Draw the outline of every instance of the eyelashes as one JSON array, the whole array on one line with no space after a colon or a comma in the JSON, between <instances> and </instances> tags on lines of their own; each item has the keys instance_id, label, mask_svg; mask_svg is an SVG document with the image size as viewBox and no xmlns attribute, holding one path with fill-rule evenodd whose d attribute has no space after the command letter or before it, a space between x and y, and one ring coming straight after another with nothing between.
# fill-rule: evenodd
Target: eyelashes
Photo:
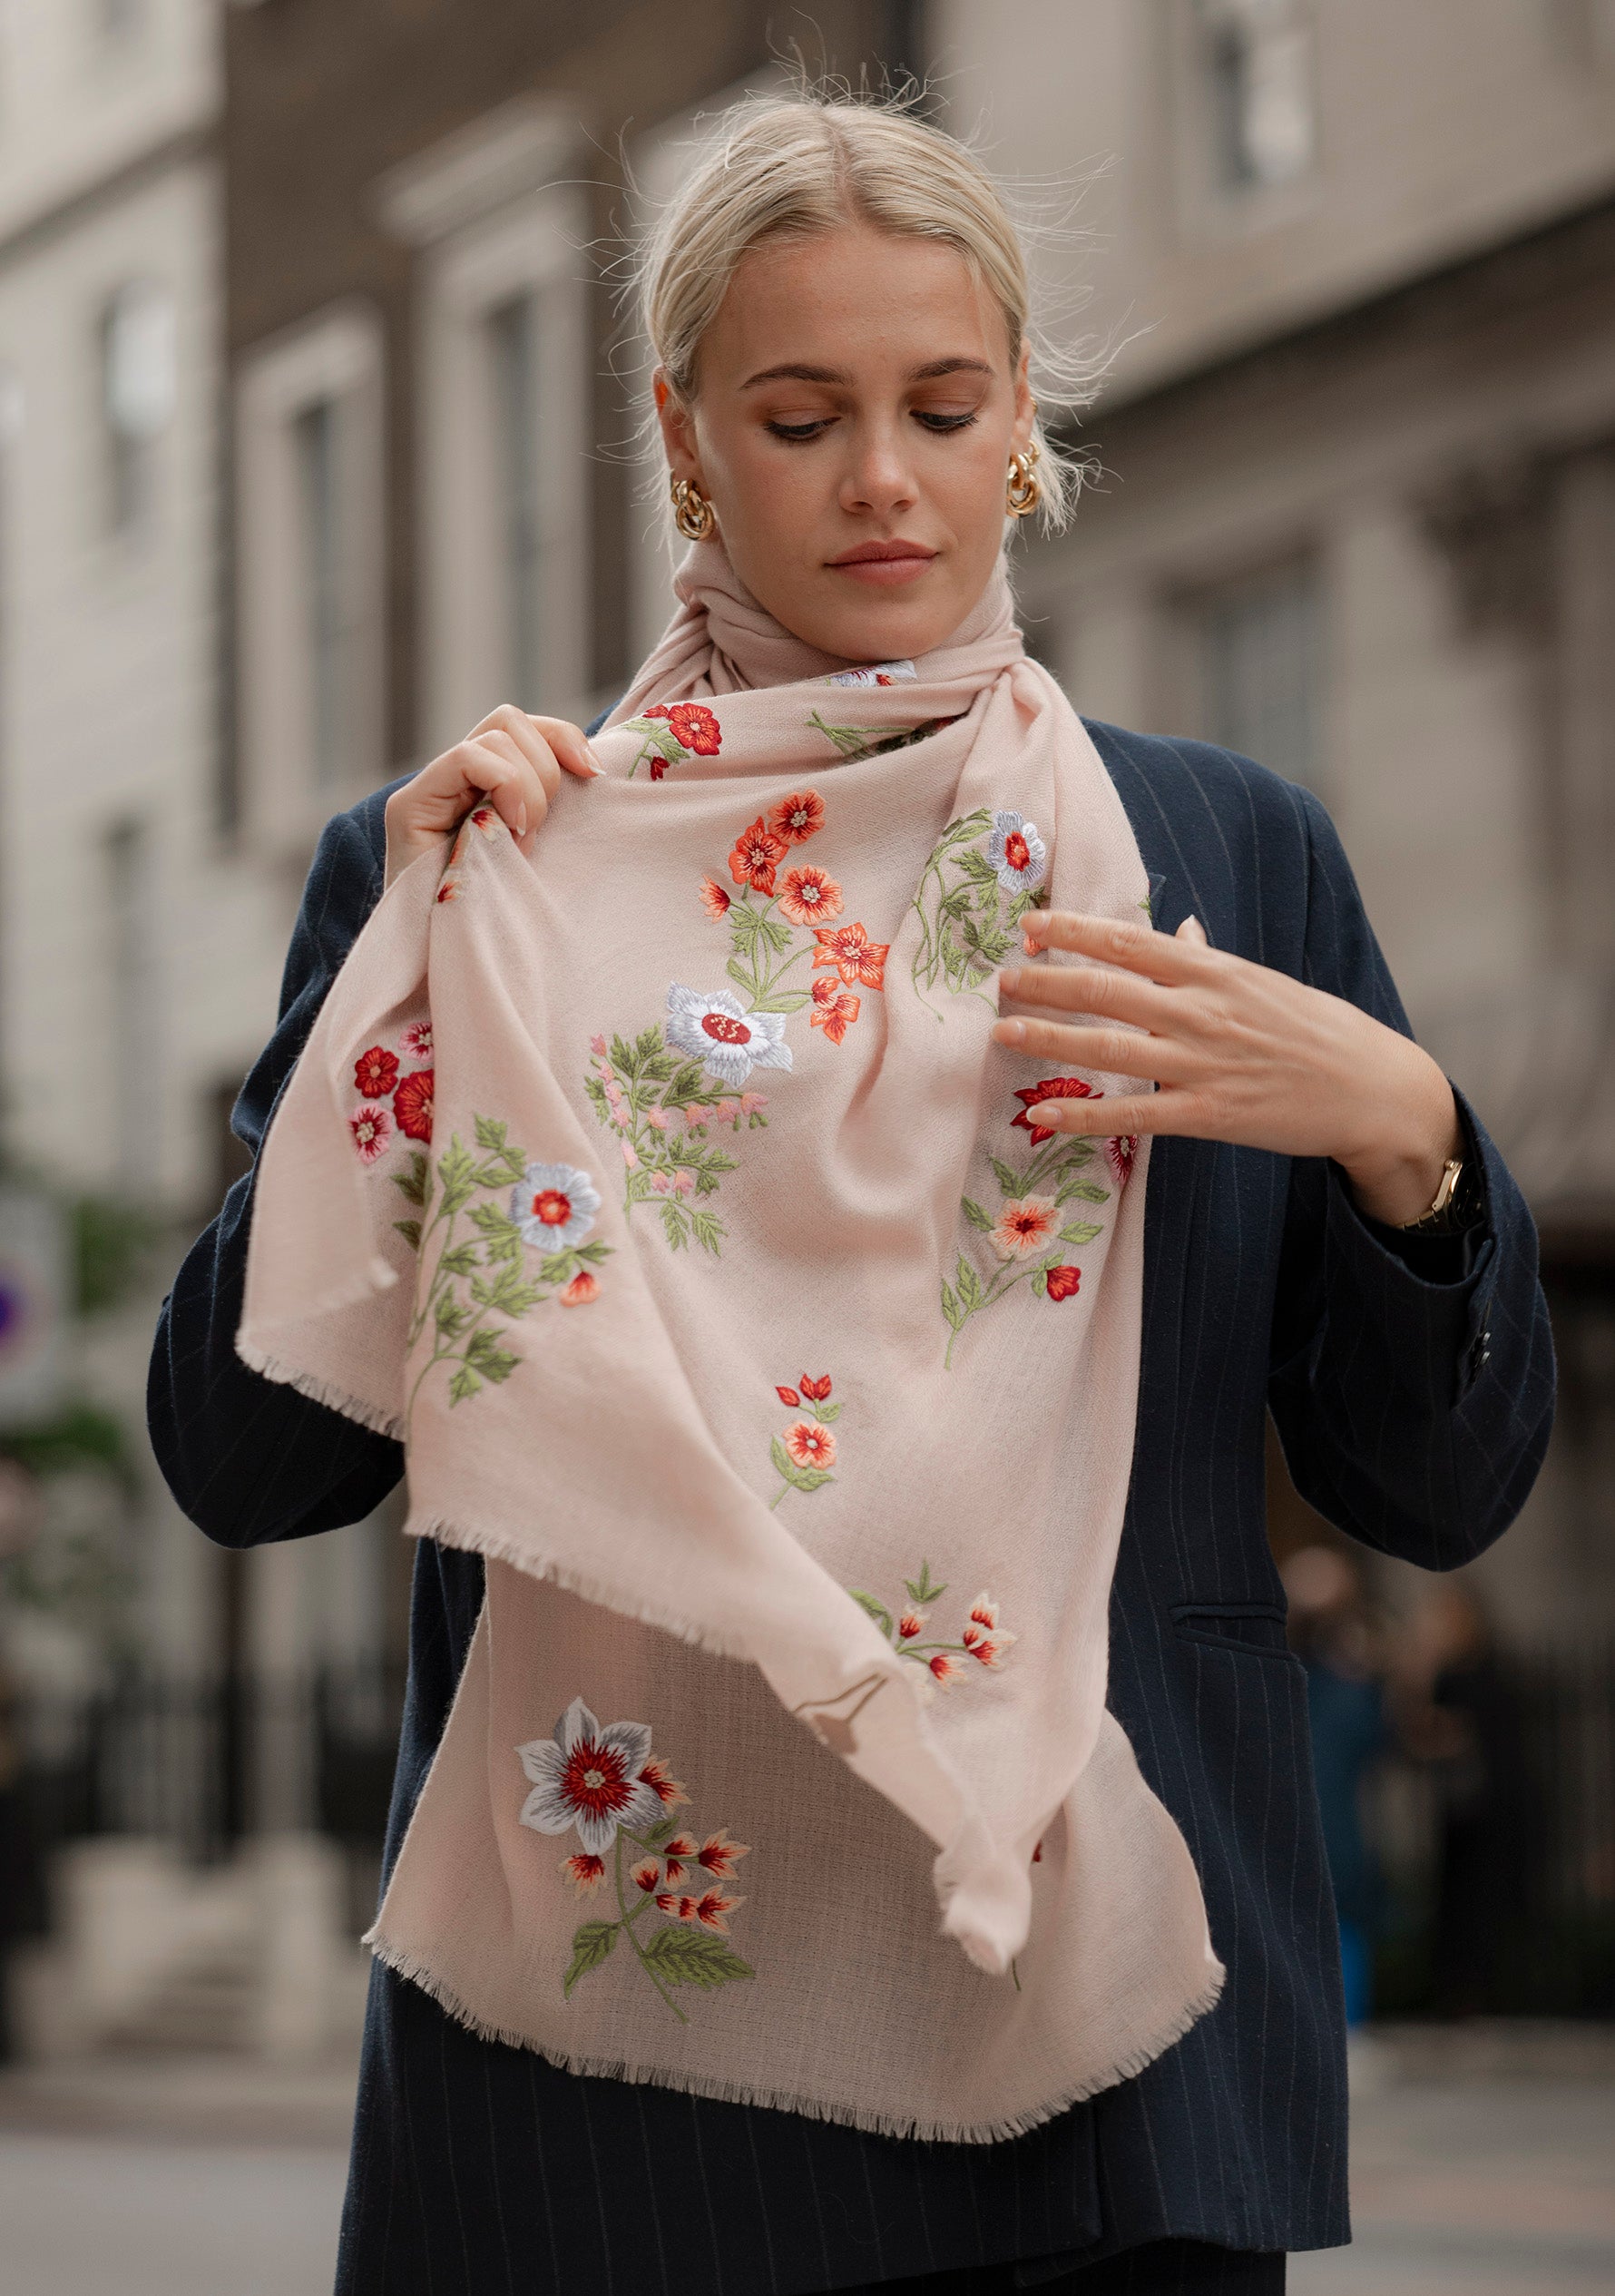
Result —
<instances>
[{"instance_id":1,"label":"eyelashes","mask_svg":"<svg viewBox=\"0 0 1615 2296\"><path fill-rule=\"evenodd\" d=\"M772 421L766 422L764 427L774 437L789 444L807 444L822 436L835 418L827 417L802 425L787 425ZM915 419L932 435L946 435L964 430L979 420L976 410L947 416L915 409Z\"/></svg>"}]
</instances>

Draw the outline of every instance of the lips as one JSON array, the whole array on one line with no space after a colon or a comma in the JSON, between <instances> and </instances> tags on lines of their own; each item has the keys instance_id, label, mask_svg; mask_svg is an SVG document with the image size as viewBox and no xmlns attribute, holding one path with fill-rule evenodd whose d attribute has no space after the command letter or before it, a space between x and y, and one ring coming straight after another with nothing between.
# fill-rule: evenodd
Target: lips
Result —
<instances>
[{"instance_id":1,"label":"lips","mask_svg":"<svg viewBox=\"0 0 1615 2296\"><path fill-rule=\"evenodd\" d=\"M900 539L887 541L873 541L856 546L828 563L837 567L908 562L926 563L937 554L923 545Z\"/></svg>"}]
</instances>

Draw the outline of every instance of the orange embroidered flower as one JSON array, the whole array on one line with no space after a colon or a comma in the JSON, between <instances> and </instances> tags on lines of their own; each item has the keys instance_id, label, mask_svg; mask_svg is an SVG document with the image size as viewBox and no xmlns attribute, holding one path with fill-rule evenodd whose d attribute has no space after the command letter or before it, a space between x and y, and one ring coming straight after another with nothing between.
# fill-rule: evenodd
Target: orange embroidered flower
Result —
<instances>
[{"instance_id":1,"label":"orange embroidered flower","mask_svg":"<svg viewBox=\"0 0 1615 2296\"><path fill-rule=\"evenodd\" d=\"M788 870L779 898L781 912L796 925L806 925L840 916L844 906L842 888L825 870L807 864Z\"/></svg>"},{"instance_id":2,"label":"orange embroidered flower","mask_svg":"<svg viewBox=\"0 0 1615 2296\"><path fill-rule=\"evenodd\" d=\"M785 1448L796 1465L804 1467L828 1468L834 1465L837 1455L836 1437L829 1429L812 1422L799 1420L786 1431L783 1437Z\"/></svg>"},{"instance_id":3,"label":"orange embroidered flower","mask_svg":"<svg viewBox=\"0 0 1615 2296\"><path fill-rule=\"evenodd\" d=\"M591 1853L573 1854L560 1862L563 1873L581 1895L587 1895L599 1888L604 1879L605 1869L603 1858Z\"/></svg>"},{"instance_id":4,"label":"orange embroidered flower","mask_svg":"<svg viewBox=\"0 0 1615 2296\"><path fill-rule=\"evenodd\" d=\"M393 1091L400 1063L394 1054L379 1045L375 1045L364 1052L356 1062L354 1078L356 1087L366 1099L383 1098Z\"/></svg>"},{"instance_id":5,"label":"orange embroidered flower","mask_svg":"<svg viewBox=\"0 0 1615 2296\"><path fill-rule=\"evenodd\" d=\"M884 965L891 945L872 944L863 923L855 923L816 930L815 938L818 945L812 960L813 968L834 967L844 982L878 989L883 986Z\"/></svg>"},{"instance_id":6,"label":"orange embroidered flower","mask_svg":"<svg viewBox=\"0 0 1615 2296\"><path fill-rule=\"evenodd\" d=\"M750 1853L750 1846L734 1841L724 1829L706 1839L697 1854L699 1862L705 1870L721 1879L731 1877L737 1861Z\"/></svg>"},{"instance_id":7,"label":"orange embroidered flower","mask_svg":"<svg viewBox=\"0 0 1615 2296\"><path fill-rule=\"evenodd\" d=\"M760 813L754 823L738 838L729 858L732 881L770 896L775 892L776 868L788 849L785 839L769 831Z\"/></svg>"},{"instance_id":8,"label":"orange embroidered flower","mask_svg":"<svg viewBox=\"0 0 1615 2296\"><path fill-rule=\"evenodd\" d=\"M1076 1294L1080 1287L1081 1270L1073 1265L1062 1265L1048 1270L1045 1277L1046 1295L1050 1300L1057 1301Z\"/></svg>"},{"instance_id":9,"label":"orange embroidered flower","mask_svg":"<svg viewBox=\"0 0 1615 2296\"><path fill-rule=\"evenodd\" d=\"M823 1030L828 1041L837 1045L844 1041L847 1027L857 1018L861 1006L861 999L834 977L822 977L813 983L810 1026Z\"/></svg>"},{"instance_id":10,"label":"orange embroidered flower","mask_svg":"<svg viewBox=\"0 0 1615 2296\"><path fill-rule=\"evenodd\" d=\"M432 1134L435 1072L431 1068L409 1073L398 1085L393 1100L394 1113L400 1130L408 1139L429 1143Z\"/></svg>"},{"instance_id":11,"label":"orange embroidered flower","mask_svg":"<svg viewBox=\"0 0 1615 2296\"><path fill-rule=\"evenodd\" d=\"M699 897L709 916L717 920L721 920L731 906L731 898L728 891L709 874L702 878Z\"/></svg>"},{"instance_id":12,"label":"orange embroidered flower","mask_svg":"<svg viewBox=\"0 0 1615 2296\"><path fill-rule=\"evenodd\" d=\"M828 1398L832 1390L832 1380L830 1375L823 1375L816 1379L803 1373L798 1383L803 1394L812 1401L822 1401Z\"/></svg>"},{"instance_id":13,"label":"orange embroidered flower","mask_svg":"<svg viewBox=\"0 0 1615 2296\"><path fill-rule=\"evenodd\" d=\"M561 1305L569 1306L590 1303L599 1296L600 1286L597 1279L589 1270L581 1270L558 1295Z\"/></svg>"},{"instance_id":14,"label":"orange embroidered flower","mask_svg":"<svg viewBox=\"0 0 1615 2296\"><path fill-rule=\"evenodd\" d=\"M640 1771L640 1781L650 1787L664 1807L688 1803L690 1799L680 1783L671 1778L667 1763L661 1757L652 1757Z\"/></svg>"},{"instance_id":15,"label":"orange embroidered flower","mask_svg":"<svg viewBox=\"0 0 1615 2296\"><path fill-rule=\"evenodd\" d=\"M1057 1229L1060 1214L1054 1197L1033 1194L1020 1199L1009 1199L1003 1204L998 1219L989 1232L989 1241L1001 1261L1025 1259L1044 1247Z\"/></svg>"},{"instance_id":16,"label":"orange embroidered flower","mask_svg":"<svg viewBox=\"0 0 1615 2296\"><path fill-rule=\"evenodd\" d=\"M1053 1127L1033 1123L1030 1112L1038 1103L1063 1098L1103 1097L1102 1092L1076 1076L1058 1076L1045 1079L1032 1086L1016 1088L1015 1096L1023 1104L1013 1121L1012 1128L1021 1128L1029 1131L1032 1143L1035 1145L1053 1136Z\"/></svg>"},{"instance_id":17,"label":"orange embroidered flower","mask_svg":"<svg viewBox=\"0 0 1615 2296\"><path fill-rule=\"evenodd\" d=\"M801 843L823 827L825 816L824 802L815 791L790 794L775 806L768 818L768 826L772 832L790 844Z\"/></svg>"}]
</instances>

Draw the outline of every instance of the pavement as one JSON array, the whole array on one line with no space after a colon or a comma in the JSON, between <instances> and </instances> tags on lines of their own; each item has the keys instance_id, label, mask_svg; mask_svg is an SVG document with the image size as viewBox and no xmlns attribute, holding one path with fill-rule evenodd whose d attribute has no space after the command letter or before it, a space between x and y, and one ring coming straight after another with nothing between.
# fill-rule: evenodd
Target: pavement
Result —
<instances>
[{"instance_id":1,"label":"pavement","mask_svg":"<svg viewBox=\"0 0 1615 2296\"><path fill-rule=\"evenodd\" d=\"M122 2059L34 2067L0 2075L0 2291L5 2296L329 2296L344 2177L354 2069L347 2060L294 2071L224 2059ZM1353 2247L1291 2259L1290 2296L1582 2296L1615 2291L1615 2034L1600 2028L1482 2027L1378 2036L1354 2062Z\"/></svg>"}]
</instances>

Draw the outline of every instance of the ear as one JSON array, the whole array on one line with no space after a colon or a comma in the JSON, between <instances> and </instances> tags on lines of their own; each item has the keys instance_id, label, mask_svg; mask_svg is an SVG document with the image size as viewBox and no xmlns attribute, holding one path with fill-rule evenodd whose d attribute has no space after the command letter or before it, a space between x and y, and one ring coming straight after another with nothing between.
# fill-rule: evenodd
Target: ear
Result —
<instances>
[{"instance_id":1,"label":"ear","mask_svg":"<svg viewBox=\"0 0 1615 2296\"><path fill-rule=\"evenodd\" d=\"M1023 337L1015 366L1013 383L1014 413L1012 436L1012 451L1023 452L1030 443L1036 417L1037 406L1029 380L1030 342Z\"/></svg>"},{"instance_id":2,"label":"ear","mask_svg":"<svg viewBox=\"0 0 1615 2296\"><path fill-rule=\"evenodd\" d=\"M700 483L701 472L696 446L693 412L672 386L664 368L657 367L651 382L657 417L671 477Z\"/></svg>"}]
</instances>

